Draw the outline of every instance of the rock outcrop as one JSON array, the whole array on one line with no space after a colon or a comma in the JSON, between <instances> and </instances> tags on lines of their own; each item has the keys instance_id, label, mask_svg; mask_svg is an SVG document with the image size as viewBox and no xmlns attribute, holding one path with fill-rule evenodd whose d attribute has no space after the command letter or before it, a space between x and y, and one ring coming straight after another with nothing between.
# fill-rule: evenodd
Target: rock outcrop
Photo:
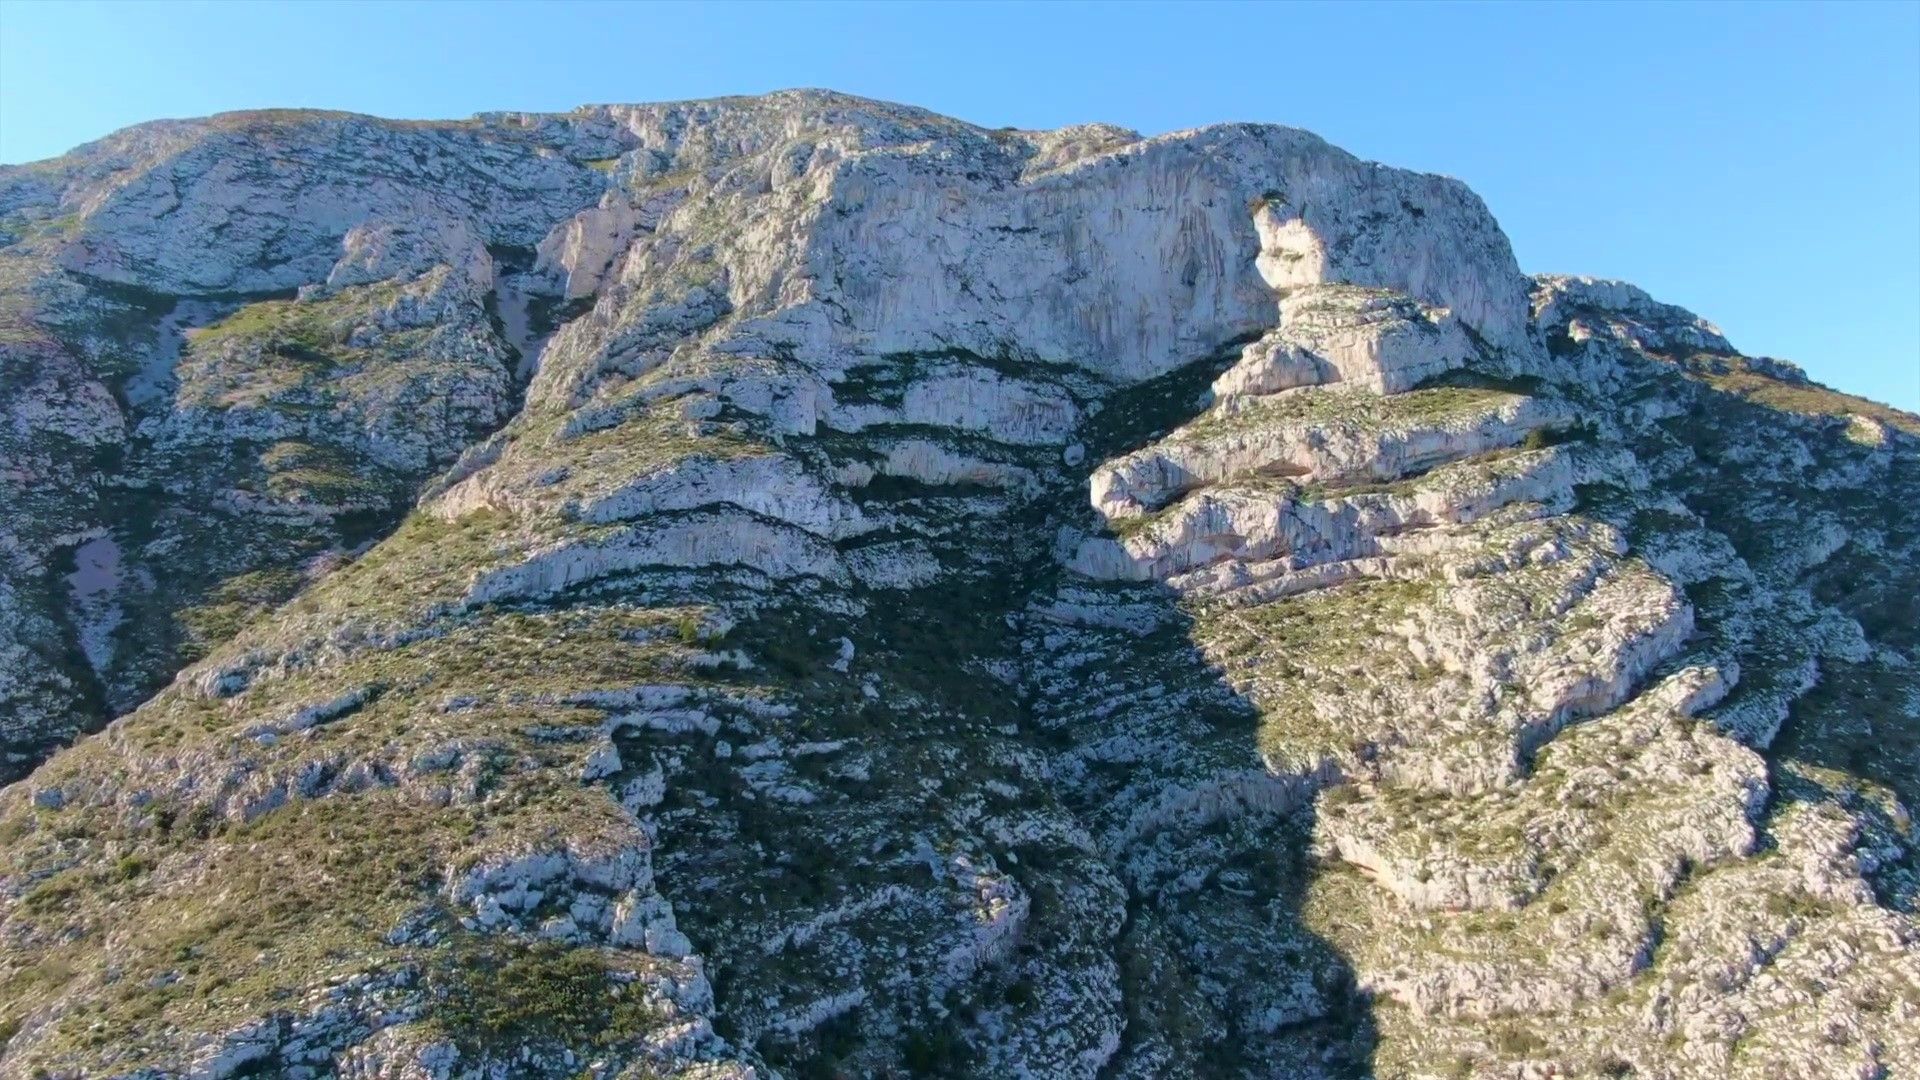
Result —
<instances>
[{"instance_id":1,"label":"rock outcrop","mask_svg":"<svg viewBox=\"0 0 1920 1080\"><path fill-rule=\"evenodd\" d=\"M1459 182L1364 163L1298 130L1236 124L1146 139L1109 126L994 132L914 109L813 91L429 124L291 111L142 125L49 162L0 170L0 744L0 1061L10 1075L167 1076L1892 1076L1920 1057L1920 945L1911 818L1920 759L1920 419L1824 389L1785 362L1741 356L1712 325L1619 282L1523 275L1488 210Z\"/></svg>"}]
</instances>

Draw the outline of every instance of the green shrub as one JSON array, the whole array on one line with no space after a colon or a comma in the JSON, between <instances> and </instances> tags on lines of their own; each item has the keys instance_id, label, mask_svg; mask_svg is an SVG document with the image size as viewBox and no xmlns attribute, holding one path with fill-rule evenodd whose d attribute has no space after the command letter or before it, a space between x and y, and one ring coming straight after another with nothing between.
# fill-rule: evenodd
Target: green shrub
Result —
<instances>
[{"instance_id":1,"label":"green shrub","mask_svg":"<svg viewBox=\"0 0 1920 1080\"><path fill-rule=\"evenodd\" d=\"M130 854L121 857L115 864L115 874L121 880L131 880L147 873L153 865L151 860L136 854Z\"/></svg>"},{"instance_id":2,"label":"green shrub","mask_svg":"<svg viewBox=\"0 0 1920 1080\"><path fill-rule=\"evenodd\" d=\"M616 980L598 949L502 938L464 941L444 953L429 973L429 991L435 1000L434 1019L462 1049L483 1055L487 1050L543 1040L563 1044L612 1045L657 1025L662 1017L637 985Z\"/></svg>"},{"instance_id":3,"label":"green shrub","mask_svg":"<svg viewBox=\"0 0 1920 1080\"><path fill-rule=\"evenodd\" d=\"M1524 1057L1540 1053L1546 1049L1546 1043L1538 1036L1525 1028L1502 1028L1495 1036L1494 1042L1497 1049L1504 1054L1516 1057Z\"/></svg>"}]
</instances>

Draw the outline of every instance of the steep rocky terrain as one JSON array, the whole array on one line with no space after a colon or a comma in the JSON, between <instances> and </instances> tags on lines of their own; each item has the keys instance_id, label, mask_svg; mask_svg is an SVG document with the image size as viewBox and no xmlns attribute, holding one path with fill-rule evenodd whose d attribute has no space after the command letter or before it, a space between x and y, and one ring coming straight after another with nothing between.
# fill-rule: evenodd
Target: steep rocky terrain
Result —
<instances>
[{"instance_id":1,"label":"steep rocky terrain","mask_svg":"<svg viewBox=\"0 0 1920 1080\"><path fill-rule=\"evenodd\" d=\"M1920 418L1821 388L1784 362L1740 355L1709 323L1618 282L1522 275L1489 211L1460 182L1364 163L1299 130L1236 124L1148 139L1111 127L1000 131L825 92L417 124L301 111L137 126L52 161L0 169L0 813L0 1071L19 1076L1911 1077L1920 1058L1920 944L1912 822L1920 772Z\"/></svg>"}]
</instances>

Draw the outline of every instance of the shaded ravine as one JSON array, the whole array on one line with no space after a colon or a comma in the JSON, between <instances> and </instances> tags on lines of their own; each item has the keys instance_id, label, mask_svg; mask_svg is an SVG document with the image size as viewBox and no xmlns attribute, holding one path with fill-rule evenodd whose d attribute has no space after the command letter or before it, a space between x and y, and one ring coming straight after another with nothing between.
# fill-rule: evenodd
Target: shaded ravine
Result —
<instances>
[{"instance_id":1,"label":"shaded ravine","mask_svg":"<svg viewBox=\"0 0 1920 1080\"><path fill-rule=\"evenodd\" d=\"M722 638L756 660L743 687L769 676L799 695L791 738L834 750L793 764L814 795L792 805L696 761L738 757L737 737L629 729L615 740L633 779L666 767L655 859L661 890L709 967L719 1031L793 1077L902 1066L917 1076L990 1070L1010 1027L1060 1028L1091 1040L1082 1060L1108 1076L1137 1076L1168 1068L1285 1068L1295 1075L1366 1076L1372 1041L1369 1011L1339 955L1299 922L1298 904L1310 866L1311 790L1279 777L1213 807L1175 809L1167 820L1116 820L1112 808L1194 803L1189 788L1238 784L1259 765L1252 710L1199 655L1172 596L1157 586L1091 587L1061 565L1059 532L1087 525L1086 482L1094 464L1196 414L1206 385L1237 353L1237 341L1208 359L1105 397L1100 415L1080 428L1064 470L1053 447L1031 460L1049 475L1042 491L978 518L957 509L979 491L903 482L867 490L861 503L960 533L936 547L951 580L904 592L860 592L859 615L838 615L834 604L776 601ZM1066 816L1021 843L987 840L979 853L1015 884L1026 903L1010 949L976 977L1003 990L969 989L971 1018L950 1016L940 998L870 1001L880 986L942 984L934 959L876 957L896 935L880 897L914 910L941 875L912 854L913 836L874 836L875 854L904 845L897 860L864 870L833 854L855 825L837 810L842 791L859 794L846 811L884 818L888 806L987 800L988 811L1039 822ZM1187 742L1169 761L1091 761L1085 751L1119 736L1163 737L1170 722ZM1049 990L1081 978L1112 984L1104 1015L1048 1015ZM1108 656L1083 698L1053 685L1068 650ZM1259 964L1271 997L1243 978L1221 980L1234 963ZM741 848L762 852L761 872L749 881L732 864ZM844 762L854 747L874 763L849 781ZM817 928L803 946L792 943L794 921ZM1221 955L1221 969L1195 968L1190 956ZM1168 853L1200 853L1191 866L1169 867ZM887 1037L888 1014L904 1015L904 1030ZM891 1041L900 1054L892 1062L871 1055ZM1123 625L1093 627L1104 609Z\"/></svg>"},{"instance_id":2,"label":"shaded ravine","mask_svg":"<svg viewBox=\"0 0 1920 1080\"><path fill-rule=\"evenodd\" d=\"M1340 951L1304 924L1301 906L1313 867L1314 780L1266 774L1256 738L1259 711L1204 654L1192 620L1173 592L1158 584L1098 585L1065 568L1059 554L1089 521L1086 496L1092 469L1194 419L1212 400L1207 388L1257 335L1248 335L1204 360L1114 394L1084 433L1088 468L1074 472L1071 498L1056 507L1048 532L1061 536L1027 612L1030 696L1042 732L1064 763L1082 773L1065 801L1083 821L1115 838L1104 851L1128 887L1127 919L1114 940L1128 1025L1102 1077L1142 1077L1174 1073L1351 1077L1370 1076L1375 1032L1370 1006ZM1088 635L1113 649L1103 677L1100 660L1075 662L1079 684L1099 687L1089 700L1055 700L1067 671L1053 661L1063 647L1047 639L1063 625L1080 625L1082 637L1067 649L1086 649ZM1110 807L1158 807L1165 821L1116 820Z\"/></svg>"}]
</instances>

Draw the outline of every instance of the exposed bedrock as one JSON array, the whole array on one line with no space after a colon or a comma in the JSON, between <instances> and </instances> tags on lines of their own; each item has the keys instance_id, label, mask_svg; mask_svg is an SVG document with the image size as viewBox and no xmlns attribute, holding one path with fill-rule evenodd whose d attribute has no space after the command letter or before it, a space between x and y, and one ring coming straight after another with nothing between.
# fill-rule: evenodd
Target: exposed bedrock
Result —
<instances>
[{"instance_id":1,"label":"exposed bedrock","mask_svg":"<svg viewBox=\"0 0 1920 1080\"><path fill-rule=\"evenodd\" d=\"M52 161L0 170L0 731L15 781L0 792L0 1072L70 1076L1217 1076L1891 1076L1920 1055L1911 844L1920 491L1911 417L1817 387L1782 362L1740 356L1711 325L1619 282L1522 275L1488 210L1459 182L1364 162L1291 128L1232 124L1149 138L1104 125L1012 132L822 91L418 123L284 111L141 125Z\"/></svg>"}]
</instances>

